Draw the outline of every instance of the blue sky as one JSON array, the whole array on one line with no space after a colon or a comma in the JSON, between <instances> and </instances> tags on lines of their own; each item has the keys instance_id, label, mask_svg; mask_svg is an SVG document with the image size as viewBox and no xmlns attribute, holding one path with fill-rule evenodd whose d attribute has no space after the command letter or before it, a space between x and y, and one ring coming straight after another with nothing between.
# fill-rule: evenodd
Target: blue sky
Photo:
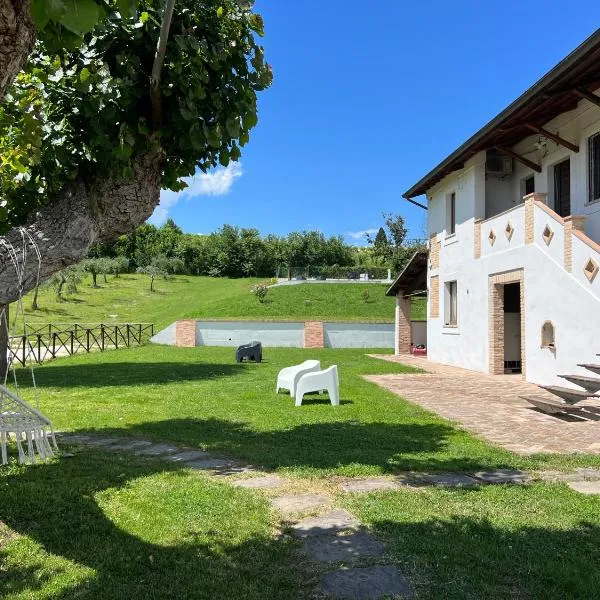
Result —
<instances>
[{"instance_id":1,"label":"blue sky","mask_svg":"<svg viewBox=\"0 0 600 600\"><path fill-rule=\"evenodd\" d=\"M259 125L255 128L239 164L193 181L184 194L163 193L161 203L150 221L159 224L169 215L188 233L208 233L225 223L258 229L264 233L285 234L293 230L318 229L327 235L342 234L349 243L365 243L361 231L376 229L382 224L381 212L401 213L407 222L410 237L423 237L424 211L404 201L401 194L600 26L596 1L579 0L576 10L559 1L458 2L383 0L369 3L357 0L302 0L257 0L256 7L266 21L265 51L274 71L274 85L259 97Z\"/></svg>"}]
</instances>

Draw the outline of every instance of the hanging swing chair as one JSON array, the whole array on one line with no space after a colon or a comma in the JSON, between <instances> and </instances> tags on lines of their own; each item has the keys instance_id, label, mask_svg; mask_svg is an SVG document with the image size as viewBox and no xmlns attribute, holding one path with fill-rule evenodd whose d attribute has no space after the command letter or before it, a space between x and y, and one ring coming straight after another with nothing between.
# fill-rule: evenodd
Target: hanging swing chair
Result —
<instances>
[{"instance_id":1,"label":"hanging swing chair","mask_svg":"<svg viewBox=\"0 0 600 600\"><path fill-rule=\"evenodd\" d=\"M4 329L8 340L8 364L5 372L0 374L0 464L4 465L8 464L8 454L9 444L14 440L18 453L18 461L22 464L26 463L35 464L38 456L42 461L52 456L57 448L51 421L39 411L39 400L33 368L35 355L30 356L31 374L37 409L19 397L14 357L10 342L10 325L6 308L0 310L0 327ZM23 334L27 333L23 305L23 285L27 262L31 249L35 253L37 260L37 285L39 281L41 262L41 255L34 240L25 228L21 228L22 248L16 248L4 238L0 238L0 251L7 254L15 270L19 289L18 299L15 303L16 313L13 322L13 337L17 332L19 314L22 318ZM9 370L13 375L14 392L7 387Z\"/></svg>"}]
</instances>

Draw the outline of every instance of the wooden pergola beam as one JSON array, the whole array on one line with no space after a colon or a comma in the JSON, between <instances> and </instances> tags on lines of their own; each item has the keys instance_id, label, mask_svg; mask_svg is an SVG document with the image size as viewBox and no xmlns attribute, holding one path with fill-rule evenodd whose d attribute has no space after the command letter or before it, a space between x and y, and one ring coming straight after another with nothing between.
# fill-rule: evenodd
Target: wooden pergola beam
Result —
<instances>
[{"instance_id":1,"label":"wooden pergola beam","mask_svg":"<svg viewBox=\"0 0 600 600\"><path fill-rule=\"evenodd\" d=\"M565 147L571 150L576 153L578 153L580 149L579 146L557 135L552 133L545 129L529 123L525 123L525 127L530 130L540 134L556 143Z\"/></svg>"},{"instance_id":2,"label":"wooden pergola beam","mask_svg":"<svg viewBox=\"0 0 600 600\"><path fill-rule=\"evenodd\" d=\"M529 167L539 173L543 172L542 171L542 167L538 164L524 157L509 149L502 147L496 146L495 149L500 152L508 155L512 157L516 160Z\"/></svg>"},{"instance_id":3,"label":"wooden pergola beam","mask_svg":"<svg viewBox=\"0 0 600 600\"><path fill-rule=\"evenodd\" d=\"M574 92L581 97L586 99L596 105L600 107L600 97L582 88L575 88Z\"/></svg>"}]
</instances>

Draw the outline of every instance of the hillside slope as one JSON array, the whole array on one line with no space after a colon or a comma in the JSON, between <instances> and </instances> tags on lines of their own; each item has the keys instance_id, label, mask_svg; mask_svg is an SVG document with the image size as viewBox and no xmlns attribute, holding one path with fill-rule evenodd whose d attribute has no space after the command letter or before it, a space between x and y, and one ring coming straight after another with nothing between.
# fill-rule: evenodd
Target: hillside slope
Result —
<instances>
[{"instance_id":1,"label":"hillside slope","mask_svg":"<svg viewBox=\"0 0 600 600\"><path fill-rule=\"evenodd\" d=\"M90 323L153 322L158 329L182 318L229 319L303 320L307 319L392 322L394 317L394 299L385 296L386 286L381 284L304 284L271 288L264 303L260 303L250 292L250 287L258 281L253 279L223 279L189 276L176 276L167 281L160 279L155 282L156 291L150 293L148 276L129 274L117 278L109 277L108 282L99 281L99 288L92 288L88 279L80 285L77 293L64 301L57 301L53 289L41 288L38 301L39 310L31 311L31 294L24 301L28 323L61 323L84 322ZM413 316L420 318L422 305L418 304Z\"/></svg>"}]
</instances>

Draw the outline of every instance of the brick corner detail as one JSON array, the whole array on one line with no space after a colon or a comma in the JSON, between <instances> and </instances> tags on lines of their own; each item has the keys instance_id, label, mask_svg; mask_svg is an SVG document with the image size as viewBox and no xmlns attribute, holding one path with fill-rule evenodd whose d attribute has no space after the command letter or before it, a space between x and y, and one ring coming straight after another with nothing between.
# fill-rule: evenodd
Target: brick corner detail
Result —
<instances>
[{"instance_id":1,"label":"brick corner detail","mask_svg":"<svg viewBox=\"0 0 600 600\"><path fill-rule=\"evenodd\" d=\"M175 341L175 345L179 347L196 347L196 320L180 320L176 322Z\"/></svg>"},{"instance_id":2,"label":"brick corner detail","mask_svg":"<svg viewBox=\"0 0 600 600\"><path fill-rule=\"evenodd\" d=\"M320 321L308 321L304 323L304 348L324 348L324 324Z\"/></svg>"}]
</instances>

